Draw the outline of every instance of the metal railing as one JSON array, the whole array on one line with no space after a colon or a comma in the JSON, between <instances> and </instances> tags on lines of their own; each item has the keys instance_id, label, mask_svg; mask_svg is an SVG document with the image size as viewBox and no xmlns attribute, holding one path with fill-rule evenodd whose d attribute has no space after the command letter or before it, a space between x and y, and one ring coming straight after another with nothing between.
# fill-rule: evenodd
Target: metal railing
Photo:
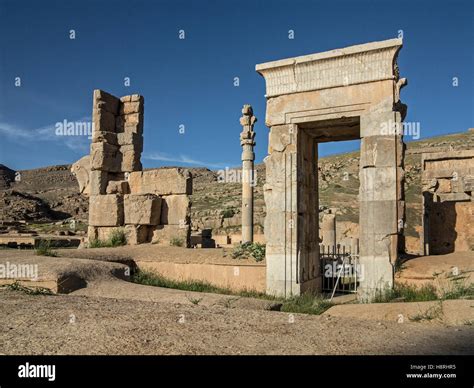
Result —
<instances>
[{"instance_id":1,"label":"metal railing","mask_svg":"<svg viewBox=\"0 0 474 388\"><path fill-rule=\"evenodd\" d=\"M359 257L358 252L351 252L344 246L328 246L320 245L321 274L322 276L322 288L323 292L331 292L331 299L337 293L347 294L348 293L356 293L359 281L360 275Z\"/></svg>"}]
</instances>

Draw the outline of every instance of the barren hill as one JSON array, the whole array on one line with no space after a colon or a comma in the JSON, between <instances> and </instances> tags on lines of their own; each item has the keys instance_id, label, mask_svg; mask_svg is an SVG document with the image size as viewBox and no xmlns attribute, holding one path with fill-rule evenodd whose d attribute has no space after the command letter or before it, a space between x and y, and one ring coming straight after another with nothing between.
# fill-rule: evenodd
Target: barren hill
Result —
<instances>
[{"instance_id":1,"label":"barren hill","mask_svg":"<svg viewBox=\"0 0 474 388\"><path fill-rule=\"evenodd\" d=\"M70 165L63 165L16 172L0 164L0 220L18 220L51 222L72 217L78 220L87 221L88 199L80 194L74 175L70 171ZM206 168L189 168L193 175L192 216L192 229L212 228L214 234L224 233L231 234L239 231L241 222L240 213L241 183L221 182L222 171L212 171ZM341 234L349 235L357 228L358 218L358 203L357 199L359 184L358 170L359 151L321 158L319 162L320 211L331 208L336 210ZM421 153L474 148L474 132L469 132L447 135L408 143L405 161L406 179L405 187L407 211L407 224L406 235L413 239L417 238L421 220L421 184L420 180L421 160ZM265 165L259 163L256 167L257 173L257 184L255 188L255 221L256 232L262 232L265 213L263 194L263 185L265 181Z\"/></svg>"}]
</instances>

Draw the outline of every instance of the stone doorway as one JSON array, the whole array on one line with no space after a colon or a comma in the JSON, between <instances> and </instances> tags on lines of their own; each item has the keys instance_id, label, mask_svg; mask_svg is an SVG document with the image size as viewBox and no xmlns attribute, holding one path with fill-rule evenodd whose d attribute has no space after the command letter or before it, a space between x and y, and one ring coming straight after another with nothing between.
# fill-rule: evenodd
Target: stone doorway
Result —
<instances>
[{"instance_id":1,"label":"stone doorway","mask_svg":"<svg viewBox=\"0 0 474 388\"><path fill-rule=\"evenodd\" d=\"M300 175L297 179L299 183L297 204L298 206L297 225L300 231L300 250L299 254L304 262L301 275L303 282L310 281L311 286L308 290L316 289L321 292L323 281L320 277L325 275L324 264L320 256L321 250L320 243L320 216L319 212L320 202L319 173L319 145L323 143L332 143L360 139L360 128L359 117L351 117L347 118L333 119L301 123L296 126L298 149L297 170ZM333 249L335 254L338 241L335 241Z\"/></svg>"},{"instance_id":2,"label":"stone doorway","mask_svg":"<svg viewBox=\"0 0 474 388\"><path fill-rule=\"evenodd\" d=\"M265 226L267 273L267 293L288 297L306 292L321 292L321 282L318 237L318 203L317 142L361 139L359 207L360 249L360 263L364 273L359 290L364 297L371 297L376 291L393 285L393 265L397 259L399 243L404 224L403 171L404 145L400 129L407 107L400 102L400 89L407 81L399 77L396 59L403 42L394 39L256 65L256 70L265 78L267 104L265 124L270 128L268 155L265 159L266 169L266 183L264 189L266 208Z\"/></svg>"}]
</instances>

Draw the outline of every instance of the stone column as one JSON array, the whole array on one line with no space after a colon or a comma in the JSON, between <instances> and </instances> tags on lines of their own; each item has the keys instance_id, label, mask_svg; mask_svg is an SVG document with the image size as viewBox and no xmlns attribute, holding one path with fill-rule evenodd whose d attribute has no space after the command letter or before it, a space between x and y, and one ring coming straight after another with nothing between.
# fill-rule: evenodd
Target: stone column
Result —
<instances>
[{"instance_id":1,"label":"stone column","mask_svg":"<svg viewBox=\"0 0 474 388\"><path fill-rule=\"evenodd\" d=\"M335 248L336 244L336 216L330 212L328 214L324 214L322 218L322 244L332 253Z\"/></svg>"},{"instance_id":2,"label":"stone column","mask_svg":"<svg viewBox=\"0 0 474 388\"><path fill-rule=\"evenodd\" d=\"M240 137L241 145L243 149L242 156L242 243L253 242L253 187L255 178L254 175L254 163L255 155L253 149L256 143L254 142L255 134L253 129L254 124L257 120L250 105L244 105L242 111L243 116L240 119L240 123L243 127Z\"/></svg>"},{"instance_id":3,"label":"stone column","mask_svg":"<svg viewBox=\"0 0 474 388\"><path fill-rule=\"evenodd\" d=\"M361 144L360 171L360 264L364 275L360 283L359 291L361 298L371 300L376 293L393 287L394 273L394 264L398 257L399 239L403 232L404 220L404 194L403 187L404 171L403 167L404 147L402 136L402 114L386 105L360 116Z\"/></svg>"},{"instance_id":4,"label":"stone column","mask_svg":"<svg viewBox=\"0 0 474 388\"><path fill-rule=\"evenodd\" d=\"M265 158L266 174L266 181L264 187L264 194L266 210L265 225L264 229L266 244L266 290L268 294L289 297L319 290L321 286L318 234L318 201L317 144L309 135L295 125L290 124L270 127L269 142L269 155Z\"/></svg>"}]
</instances>

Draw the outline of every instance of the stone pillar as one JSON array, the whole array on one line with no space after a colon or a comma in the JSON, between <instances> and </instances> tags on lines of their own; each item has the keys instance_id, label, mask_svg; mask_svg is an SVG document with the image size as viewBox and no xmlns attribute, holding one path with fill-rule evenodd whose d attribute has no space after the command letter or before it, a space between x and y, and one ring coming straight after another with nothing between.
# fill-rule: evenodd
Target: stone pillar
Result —
<instances>
[{"instance_id":1,"label":"stone pillar","mask_svg":"<svg viewBox=\"0 0 474 388\"><path fill-rule=\"evenodd\" d=\"M269 155L265 158L266 172L266 182L264 186L264 195L266 208L265 227L267 277L266 281L267 294L289 297L320 289L321 283L319 260L318 225L318 204L317 143L306 133L293 124L273 126L270 128L269 141Z\"/></svg>"},{"instance_id":2,"label":"stone pillar","mask_svg":"<svg viewBox=\"0 0 474 388\"><path fill-rule=\"evenodd\" d=\"M253 189L255 177L254 174L254 163L255 155L253 149L256 143L254 142L255 134L253 129L254 124L257 120L250 105L244 105L242 111L243 116L240 119L240 124L244 127L240 135L240 141L243 149L242 156L242 243L253 242Z\"/></svg>"},{"instance_id":3,"label":"stone pillar","mask_svg":"<svg viewBox=\"0 0 474 388\"><path fill-rule=\"evenodd\" d=\"M388 104L383 107L378 107L360 116L361 146L360 169L360 263L364 275L360 284L359 291L361 298L369 300L378 292L393 287L394 270L393 266L398 256L399 236L403 233L404 219L404 192L403 187L404 171L403 167L404 149L402 125L402 116L400 112L391 110L393 104Z\"/></svg>"},{"instance_id":4,"label":"stone pillar","mask_svg":"<svg viewBox=\"0 0 474 388\"><path fill-rule=\"evenodd\" d=\"M335 249L336 243L336 216L330 212L323 215L321 228L322 230L322 243L331 253Z\"/></svg>"},{"instance_id":5,"label":"stone pillar","mask_svg":"<svg viewBox=\"0 0 474 388\"><path fill-rule=\"evenodd\" d=\"M89 189L90 193L89 204L89 227L88 236L90 240L99 239L107 239L108 235L116 228L124 225L124 196L129 192L126 174L142 169L140 158L143 147L143 122L144 100L142 96L138 95L125 96L120 99L101 90L94 90L93 99L93 130L90 151L90 168Z\"/></svg>"},{"instance_id":6,"label":"stone pillar","mask_svg":"<svg viewBox=\"0 0 474 388\"><path fill-rule=\"evenodd\" d=\"M350 246L350 253L356 255L360 254L359 253L359 239L357 238L352 237L350 241L351 245Z\"/></svg>"}]
</instances>

